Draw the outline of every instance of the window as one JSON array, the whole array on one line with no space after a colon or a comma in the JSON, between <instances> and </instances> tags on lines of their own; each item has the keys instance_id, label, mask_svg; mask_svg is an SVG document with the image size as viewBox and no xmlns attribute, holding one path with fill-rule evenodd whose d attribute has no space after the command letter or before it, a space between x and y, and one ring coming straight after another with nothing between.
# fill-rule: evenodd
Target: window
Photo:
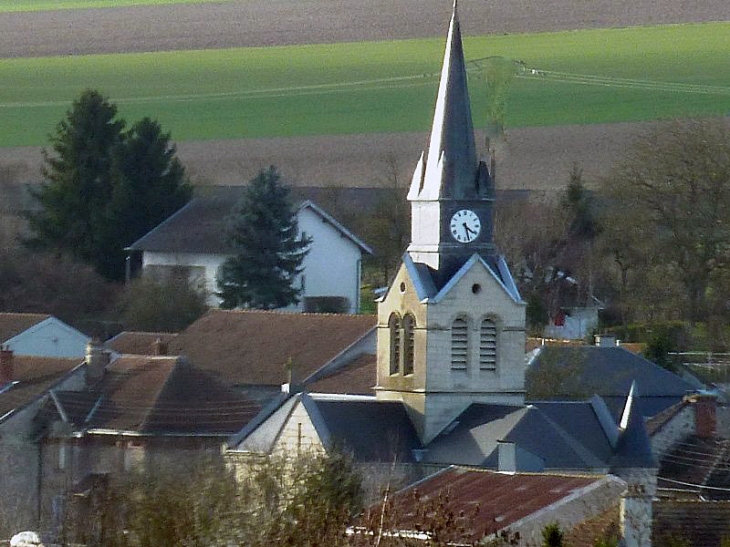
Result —
<instances>
[{"instance_id":1,"label":"window","mask_svg":"<svg viewBox=\"0 0 730 547\"><path fill-rule=\"evenodd\" d=\"M451 366L452 370L466 370L468 362L468 322L463 318L456 318L452 324L451 329Z\"/></svg>"},{"instance_id":2,"label":"window","mask_svg":"<svg viewBox=\"0 0 730 547\"><path fill-rule=\"evenodd\" d=\"M486 319L481 322L480 333L479 366L483 370L495 370L497 366L497 327L494 321L490 319Z\"/></svg>"},{"instance_id":3,"label":"window","mask_svg":"<svg viewBox=\"0 0 730 547\"><path fill-rule=\"evenodd\" d=\"M403 355L403 374L406 375L413 374L414 368L415 335L415 318L410 314L406 314L403 320L403 336L404 340Z\"/></svg>"},{"instance_id":4,"label":"window","mask_svg":"<svg viewBox=\"0 0 730 547\"><path fill-rule=\"evenodd\" d=\"M397 314L391 314L388 324L390 336L390 374L397 374L399 371L401 352L401 321Z\"/></svg>"}]
</instances>

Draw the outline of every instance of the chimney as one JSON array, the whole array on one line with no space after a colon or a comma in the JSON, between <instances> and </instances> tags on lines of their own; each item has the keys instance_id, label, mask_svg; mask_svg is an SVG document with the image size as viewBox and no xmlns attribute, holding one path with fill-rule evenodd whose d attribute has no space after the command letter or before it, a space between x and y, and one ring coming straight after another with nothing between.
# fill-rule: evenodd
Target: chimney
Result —
<instances>
[{"instance_id":1,"label":"chimney","mask_svg":"<svg viewBox=\"0 0 730 547\"><path fill-rule=\"evenodd\" d=\"M708 393L695 393L685 397L685 400L693 404L695 421L695 435L700 438L713 438L716 433L716 427L717 421L716 412L717 400L716 396Z\"/></svg>"},{"instance_id":2,"label":"chimney","mask_svg":"<svg viewBox=\"0 0 730 547\"><path fill-rule=\"evenodd\" d=\"M499 440L497 448L498 450L498 471L503 472L514 473L517 471L516 452L516 447L515 443L507 441Z\"/></svg>"},{"instance_id":3,"label":"chimney","mask_svg":"<svg viewBox=\"0 0 730 547\"><path fill-rule=\"evenodd\" d=\"M600 347L613 347L617 346L617 340L615 335L610 335L605 334L601 335L595 335L594 340L595 346Z\"/></svg>"},{"instance_id":4,"label":"chimney","mask_svg":"<svg viewBox=\"0 0 730 547\"><path fill-rule=\"evenodd\" d=\"M3 385L8 384L14 381L13 350L8 349L6 346L0 346L0 384Z\"/></svg>"},{"instance_id":5,"label":"chimney","mask_svg":"<svg viewBox=\"0 0 730 547\"><path fill-rule=\"evenodd\" d=\"M86 353L85 357L86 367L86 379L87 385L91 386L103 378L106 366L109 364L111 355L109 351L105 350L101 342L97 339L91 339L86 346Z\"/></svg>"},{"instance_id":6,"label":"chimney","mask_svg":"<svg viewBox=\"0 0 730 547\"><path fill-rule=\"evenodd\" d=\"M156 356L164 356L168 355L168 343L162 341L160 337L157 337L155 341L153 342L152 347L152 354Z\"/></svg>"}]
</instances>

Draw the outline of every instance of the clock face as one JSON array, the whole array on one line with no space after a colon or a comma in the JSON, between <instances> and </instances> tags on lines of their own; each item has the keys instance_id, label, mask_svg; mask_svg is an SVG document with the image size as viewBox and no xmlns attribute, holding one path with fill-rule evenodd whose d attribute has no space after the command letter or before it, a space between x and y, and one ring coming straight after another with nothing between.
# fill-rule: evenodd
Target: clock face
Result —
<instances>
[{"instance_id":1,"label":"clock face","mask_svg":"<svg viewBox=\"0 0 730 547\"><path fill-rule=\"evenodd\" d=\"M451 218L450 225L450 231L454 239L461 243L468 243L474 241L479 235L481 228L481 223L477 214L473 211L466 209L458 210Z\"/></svg>"}]
</instances>

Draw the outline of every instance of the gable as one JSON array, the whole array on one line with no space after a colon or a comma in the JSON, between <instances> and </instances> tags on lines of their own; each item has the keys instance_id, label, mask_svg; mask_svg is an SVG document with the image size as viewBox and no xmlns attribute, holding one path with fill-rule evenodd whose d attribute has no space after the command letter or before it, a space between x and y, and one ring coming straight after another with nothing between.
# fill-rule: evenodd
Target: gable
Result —
<instances>
[{"instance_id":1,"label":"gable","mask_svg":"<svg viewBox=\"0 0 730 547\"><path fill-rule=\"evenodd\" d=\"M0 343L4 343L19 334L37 324L52 316L46 314L24 313L0 313Z\"/></svg>"},{"instance_id":2,"label":"gable","mask_svg":"<svg viewBox=\"0 0 730 547\"><path fill-rule=\"evenodd\" d=\"M88 336L75 329L52 316L48 316L43 321L36 323L5 342L9 349L13 350L16 355L31 355L53 357L77 357L82 358L85 354L86 346L90 340Z\"/></svg>"}]
</instances>

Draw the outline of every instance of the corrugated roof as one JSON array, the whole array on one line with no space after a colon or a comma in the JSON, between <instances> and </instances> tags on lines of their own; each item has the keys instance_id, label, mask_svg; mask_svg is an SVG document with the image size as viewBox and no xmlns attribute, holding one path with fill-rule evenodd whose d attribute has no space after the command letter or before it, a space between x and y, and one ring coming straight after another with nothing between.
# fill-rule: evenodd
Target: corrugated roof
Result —
<instances>
[{"instance_id":1,"label":"corrugated roof","mask_svg":"<svg viewBox=\"0 0 730 547\"><path fill-rule=\"evenodd\" d=\"M26 405L42 395L64 376L82 363L80 358L64 358L25 356L13 355L14 380L18 383L0 393L0 416L4 416L8 412Z\"/></svg>"},{"instance_id":2,"label":"corrugated roof","mask_svg":"<svg viewBox=\"0 0 730 547\"><path fill-rule=\"evenodd\" d=\"M301 382L372 331L376 325L376 317L367 315L323 314L309 314L256 311L241 311L211 310L190 326L170 343L169 354L187 355L199 368L213 373L236 385L280 385L289 381L286 366L291 359L294 382Z\"/></svg>"},{"instance_id":3,"label":"corrugated roof","mask_svg":"<svg viewBox=\"0 0 730 547\"><path fill-rule=\"evenodd\" d=\"M397 517L395 528L401 530L418 530L423 524L423 516L417 512L431 501L443 500L446 509L457 517L452 527L463 527L463 533L451 540L475 541L509 527L521 519L540 511L581 490L605 478L601 476L542 474L506 474L482 470L454 467L441 472L398 493L394 498L394 513ZM418 497L419 503L413 504L414 496Z\"/></svg>"},{"instance_id":4,"label":"corrugated roof","mask_svg":"<svg viewBox=\"0 0 730 547\"><path fill-rule=\"evenodd\" d=\"M177 333L157 332L145 332L123 331L106 342L105 346L111 350L121 354L148 355L155 355L155 347L158 340L163 344L167 344L178 335Z\"/></svg>"},{"instance_id":5,"label":"corrugated roof","mask_svg":"<svg viewBox=\"0 0 730 547\"><path fill-rule=\"evenodd\" d=\"M6 313L0 313L0 343L3 343L39 323L51 317L49 314L25 313Z\"/></svg>"},{"instance_id":6,"label":"corrugated roof","mask_svg":"<svg viewBox=\"0 0 730 547\"><path fill-rule=\"evenodd\" d=\"M237 391L181 359L172 357L122 356L109 365L102 381L91 389L77 392L68 391L58 393L58 398L69 420L80 430L94 429L147 434L230 435L240 430L259 412L260 406Z\"/></svg>"}]
</instances>

